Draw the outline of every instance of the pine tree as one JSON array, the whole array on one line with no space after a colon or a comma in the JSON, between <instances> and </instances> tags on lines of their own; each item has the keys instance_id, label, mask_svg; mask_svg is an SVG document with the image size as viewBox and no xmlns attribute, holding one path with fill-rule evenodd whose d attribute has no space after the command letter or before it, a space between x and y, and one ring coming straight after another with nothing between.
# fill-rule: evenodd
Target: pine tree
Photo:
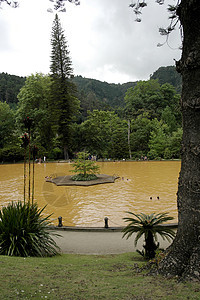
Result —
<instances>
[{"instance_id":1,"label":"pine tree","mask_svg":"<svg viewBox=\"0 0 200 300\"><path fill-rule=\"evenodd\" d=\"M52 122L53 128L56 133L59 137L61 142L64 149L64 158L68 160L68 153L70 144L72 128L73 122L78 112L79 106L79 102L76 96L76 87L72 81L73 75L72 63L69 54L68 48L63 29L62 29L60 21L56 13L52 28L51 43L52 48L51 57L51 63L50 67L52 84L51 85L51 89L50 110L52 117Z\"/></svg>"}]
</instances>

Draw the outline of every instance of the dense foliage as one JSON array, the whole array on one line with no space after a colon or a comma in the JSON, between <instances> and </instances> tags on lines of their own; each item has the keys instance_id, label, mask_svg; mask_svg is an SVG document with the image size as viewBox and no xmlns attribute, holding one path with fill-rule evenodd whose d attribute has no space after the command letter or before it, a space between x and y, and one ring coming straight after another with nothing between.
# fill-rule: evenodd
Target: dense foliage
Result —
<instances>
[{"instance_id":1,"label":"dense foliage","mask_svg":"<svg viewBox=\"0 0 200 300\"><path fill-rule=\"evenodd\" d=\"M107 110L116 109L119 107L124 107L124 97L127 89L136 85L136 82L130 82L122 84L115 84L104 82L97 80L93 79L85 78L81 76L77 76L73 78L73 81L77 86L81 103L82 115L83 118L87 116L87 110L91 111L94 109L103 110Z\"/></svg>"},{"instance_id":2,"label":"dense foliage","mask_svg":"<svg viewBox=\"0 0 200 300\"><path fill-rule=\"evenodd\" d=\"M87 116L87 110L91 111L95 109L101 110L116 109L125 105L124 98L127 89L135 86L137 82L130 82L122 84L118 84L103 82L93 79L85 78L81 76L75 76L72 80L76 85L78 90L79 98L81 102L81 116L83 117ZM18 98L17 96L20 90L23 86L26 80L26 77L21 77L14 75L10 75L6 73L0 73L0 98L1 102L7 102L13 108L13 103L18 104ZM169 66L167 67L161 67L153 73L150 77L152 79L158 79L158 82L162 85L166 83L170 83L175 89L179 93L181 90L181 78L179 74L176 70L174 66Z\"/></svg>"},{"instance_id":3,"label":"dense foliage","mask_svg":"<svg viewBox=\"0 0 200 300\"><path fill-rule=\"evenodd\" d=\"M7 206L2 208L0 212L0 255L19 256L27 257L28 256L52 256L57 254L59 249L50 234L48 226L50 224L49 219L50 216L44 217L42 214L44 209L39 209L36 203L32 204L28 203L16 202L17 203L12 202Z\"/></svg>"},{"instance_id":4,"label":"dense foliage","mask_svg":"<svg viewBox=\"0 0 200 300\"><path fill-rule=\"evenodd\" d=\"M64 133L67 143L69 157L74 158L76 152L87 151L98 158L109 159L139 159L146 156L150 159L180 159L182 133L180 108L179 104L180 96L172 85L165 82L165 76L150 80L117 85L86 78L80 76L73 78L73 83L77 84L78 97L80 102L80 111L77 117L78 99L69 97L64 107L62 101L52 96L59 91L52 86L53 75L36 74L27 77L25 82L18 95L18 103L17 110L9 107L10 103L0 102L0 124L1 134L0 161L15 161L24 159L20 146L19 137L25 130L21 124L26 116L30 116L33 121L32 138L33 142L39 149L38 158L45 156L49 159L63 159ZM75 101L71 108L71 115L66 111L69 99ZM67 84L67 88L71 83L71 78ZM166 73L173 70L166 68ZM55 104L53 99L57 100ZM64 130L66 123L66 132Z\"/></svg>"},{"instance_id":5,"label":"dense foliage","mask_svg":"<svg viewBox=\"0 0 200 300\"><path fill-rule=\"evenodd\" d=\"M176 91L179 93L181 93L182 87L182 80L181 76L176 70L175 66L168 66L166 67L161 67L153 73L150 77L152 79L158 79L158 80L161 85L165 83L168 83L175 87Z\"/></svg>"},{"instance_id":6,"label":"dense foliage","mask_svg":"<svg viewBox=\"0 0 200 300\"><path fill-rule=\"evenodd\" d=\"M17 96L20 90L24 84L25 82L25 77L21 77L4 73L0 73L0 98L1 102L5 102L9 104L10 106L15 108L17 104L18 101Z\"/></svg>"},{"instance_id":7,"label":"dense foliage","mask_svg":"<svg viewBox=\"0 0 200 300\"><path fill-rule=\"evenodd\" d=\"M21 89L18 95L19 102L18 107L16 114L16 120L19 128L23 129L23 121L27 116L31 116L33 122L34 131L32 132L34 141L35 142L44 156L46 153L46 149L49 149L49 153L52 148L52 141L53 135L50 122L51 120L51 115L48 104L49 99L50 95L50 87L51 81L49 76L41 74L35 74L37 75L32 75L27 78L24 85Z\"/></svg>"}]
</instances>

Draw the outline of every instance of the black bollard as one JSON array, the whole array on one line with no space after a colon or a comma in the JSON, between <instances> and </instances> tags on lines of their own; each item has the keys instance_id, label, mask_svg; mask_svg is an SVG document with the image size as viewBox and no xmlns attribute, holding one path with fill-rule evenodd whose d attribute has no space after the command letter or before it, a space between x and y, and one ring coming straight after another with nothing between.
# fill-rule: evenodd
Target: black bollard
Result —
<instances>
[{"instance_id":1,"label":"black bollard","mask_svg":"<svg viewBox=\"0 0 200 300\"><path fill-rule=\"evenodd\" d=\"M62 221L62 217L60 215L58 218L58 223L59 221L58 226L58 227L62 227L63 226Z\"/></svg>"},{"instance_id":2,"label":"black bollard","mask_svg":"<svg viewBox=\"0 0 200 300\"><path fill-rule=\"evenodd\" d=\"M108 225L108 218L106 217L104 218L105 224L104 228L105 227L106 228L110 227Z\"/></svg>"}]
</instances>

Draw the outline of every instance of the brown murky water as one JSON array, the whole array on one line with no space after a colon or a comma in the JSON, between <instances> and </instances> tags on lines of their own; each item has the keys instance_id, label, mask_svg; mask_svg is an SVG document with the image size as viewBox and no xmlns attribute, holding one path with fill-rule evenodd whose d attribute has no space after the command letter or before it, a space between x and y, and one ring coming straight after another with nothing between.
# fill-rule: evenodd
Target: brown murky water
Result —
<instances>
[{"instance_id":1,"label":"brown murky water","mask_svg":"<svg viewBox=\"0 0 200 300\"><path fill-rule=\"evenodd\" d=\"M53 213L52 218L52 223L57 224L57 218L62 215L63 221L63 225L70 226L104 226L104 217L108 217L110 226L119 226L124 225L122 218L126 216L126 211L149 213L156 212L156 213L167 212L177 221L177 212L176 199L177 185L181 162L173 161L161 162L98 162L101 174L116 175L121 176L114 183L108 184L103 184L89 187L65 186L58 187L51 183L45 182L45 176L52 176L71 175L70 170L74 169L70 163L53 163L39 164L35 165L35 199L40 207L47 205L45 212L47 214ZM0 165L0 206L6 205L11 201L23 200L23 164L14 164L12 165Z\"/></svg>"}]
</instances>

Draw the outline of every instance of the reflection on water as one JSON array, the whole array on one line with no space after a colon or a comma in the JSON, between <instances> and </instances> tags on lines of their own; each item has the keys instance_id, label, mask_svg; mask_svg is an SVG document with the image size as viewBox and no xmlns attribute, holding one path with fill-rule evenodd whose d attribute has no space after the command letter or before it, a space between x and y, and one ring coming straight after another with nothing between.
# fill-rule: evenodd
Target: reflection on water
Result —
<instances>
[{"instance_id":1,"label":"reflection on water","mask_svg":"<svg viewBox=\"0 0 200 300\"><path fill-rule=\"evenodd\" d=\"M124 225L122 218L126 216L126 211L149 213L156 212L156 213L167 212L177 220L176 196L178 176L180 169L180 162L170 161L172 162L98 162L100 169L100 173L104 174L121 176L114 183L104 184L87 187L68 186L57 186L44 180L46 176L56 176L69 175L73 165L66 163L55 163L37 164L35 167L35 199L40 207L47 205L45 212L47 215L53 213L52 218L52 223L57 224L57 217L62 216L64 225L73 226L103 226L105 217L109 217L109 225L112 226ZM0 181L1 185L0 196L0 206L5 205L12 201L23 200L23 164L12 165L0 165Z\"/></svg>"}]
</instances>

